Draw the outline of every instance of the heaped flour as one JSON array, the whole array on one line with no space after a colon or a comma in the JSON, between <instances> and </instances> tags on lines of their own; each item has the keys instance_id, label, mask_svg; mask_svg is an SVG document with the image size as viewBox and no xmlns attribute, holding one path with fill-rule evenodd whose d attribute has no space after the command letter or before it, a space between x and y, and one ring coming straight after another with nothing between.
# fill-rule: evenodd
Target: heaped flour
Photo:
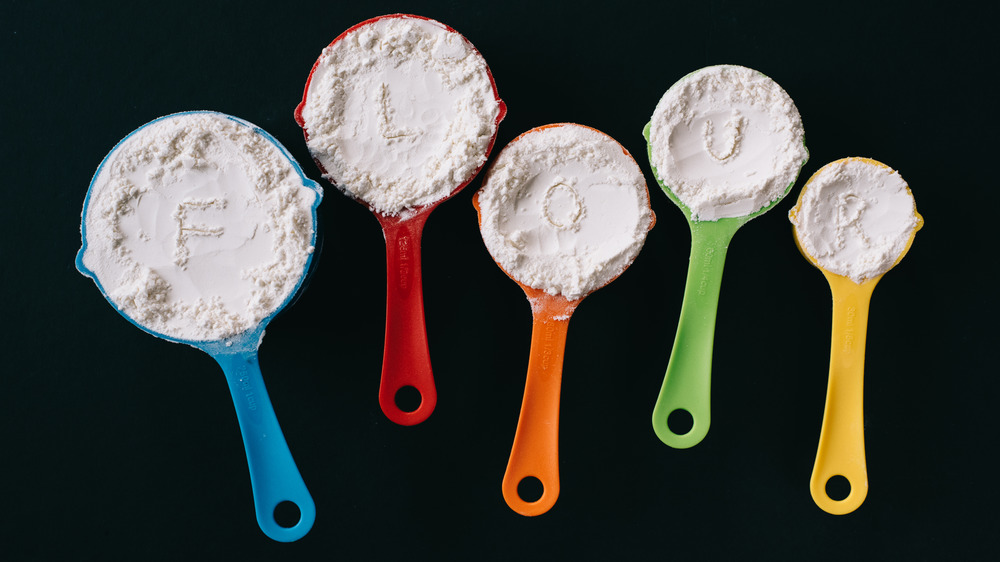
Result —
<instances>
[{"instance_id":1,"label":"heaped flour","mask_svg":"<svg viewBox=\"0 0 1000 562\"><path fill-rule=\"evenodd\" d=\"M869 159L849 158L830 163L816 172L803 189L799 202L789 213L799 243L822 268L860 283L885 273L899 260L920 222L913 197L906 183L895 170Z\"/></svg>"},{"instance_id":2,"label":"heaped flour","mask_svg":"<svg viewBox=\"0 0 1000 562\"><path fill-rule=\"evenodd\" d=\"M520 136L502 150L488 171L478 197L482 237L494 260L514 279L526 285L573 300L584 296L610 282L632 263L642 247L653 219L644 177L637 164L614 139L599 131L575 124L561 124L534 129Z\"/></svg>"},{"instance_id":3,"label":"heaped flour","mask_svg":"<svg viewBox=\"0 0 1000 562\"><path fill-rule=\"evenodd\" d=\"M436 21L404 16L379 18L353 29L323 50L311 76L301 114L309 150L325 172L323 176L347 194L368 204L373 210L388 215L441 200L470 179L485 161L488 147L496 131L499 103L484 59L465 38Z\"/></svg>"},{"instance_id":4,"label":"heaped flour","mask_svg":"<svg viewBox=\"0 0 1000 562\"><path fill-rule=\"evenodd\" d=\"M808 157L800 115L792 100L778 84L760 72L741 66L722 65L704 68L687 75L671 87L660 100L652 117L650 127L651 162L660 180L691 212L692 219L698 221L749 215L782 198L788 191Z\"/></svg>"},{"instance_id":5,"label":"heaped flour","mask_svg":"<svg viewBox=\"0 0 1000 562\"><path fill-rule=\"evenodd\" d=\"M136 323L158 334L186 341L222 340L250 329L277 310L297 287L314 247L313 209L322 193L314 183L306 180L283 149L251 124L218 113L192 112L172 115L154 121L130 134L107 156L92 181L83 217L84 248L80 260L114 305Z\"/></svg>"}]
</instances>

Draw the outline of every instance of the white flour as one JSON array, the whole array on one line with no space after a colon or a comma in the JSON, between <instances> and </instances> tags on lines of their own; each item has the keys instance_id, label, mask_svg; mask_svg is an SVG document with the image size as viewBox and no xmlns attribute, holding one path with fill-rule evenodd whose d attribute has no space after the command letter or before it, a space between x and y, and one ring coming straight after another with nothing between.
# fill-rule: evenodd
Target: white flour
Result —
<instances>
[{"instance_id":1,"label":"white flour","mask_svg":"<svg viewBox=\"0 0 1000 562\"><path fill-rule=\"evenodd\" d=\"M383 214L395 215L406 209L439 201L470 179L485 161L488 146L496 131L499 107L484 59L465 38L437 22L409 17L388 17L363 25L324 49L312 75L302 113L309 151L325 171L323 176L349 195L359 199Z\"/></svg>"},{"instance_id":2,"label":"white flour","mask_svg":"<svg viewBox=\"0 0 1000 562\"><path fill-rule=\"evenodd\" d=\"M122 141L105 160L91 184L84 220L85 250L81 260L114 304L135 322L159 334L187 341L220 340L246 331L274 312L296 287L313 248L312 208L321 193L305 185L288 155L248 124L216 113L198 112L171 115L146 125Z\"/></svg>"},{"instance_id":3,"label":"white flour","mask_svg":"<svg viewBox=\"0 0 1000 562\"><path fill-rule=\"evenodd\" d=\"M790 97L771 79L754 70L739 66L724 65L703 68L681 79L664 94L654 112L650 126L651 161L659 178L691 212L692 219L708 221L751 214L782 198L794 182L801 167L808 158L800 116Z\"/></svg>"},{"instance_id":4,"label":"white flour","mask_svg":"<svg viewBox=\"0 0 1000 562\"><path fill-rule=\"evenodd\" d=\"M483 240L494 259L511 277L523 284L574 300L582 297L610 282L632 263L642 246L653 219L644 177L637 164L614 139L596 130L573 124L562 125L529 131L506 146L489 169L478 196Z\"/></svg>"},{"instance_id":5,"label":"white flour","mask_svg":"<svg viewBox=\"0 0 1000 562\"><path fill-rule=\"evenodd\" d=\"M905 182L896 171L868 159L851 158L836 161L821 168L805 185L797 205L788 213L800 245L826 270L847 277L859 284L887 272L901 256L919 222L913 197Z\"/></svg>"}]
</instances>

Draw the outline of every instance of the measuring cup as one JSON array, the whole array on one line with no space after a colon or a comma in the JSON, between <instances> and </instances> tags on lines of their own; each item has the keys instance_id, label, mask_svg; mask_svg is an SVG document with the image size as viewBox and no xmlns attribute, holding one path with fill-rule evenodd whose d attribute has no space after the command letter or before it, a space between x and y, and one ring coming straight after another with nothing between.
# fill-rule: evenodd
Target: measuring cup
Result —
<instances>
[{"instance_id":1,"label":"measuring cup","mask_svg":"<svg viewBox=\"0 0 1000 562\"><path fill-rule=\"evenodd\" d=\"M387 285L385 338L379 394L379 404L385 415L395 423L408 426L424 422L435 408L437 397L428 348L422 294L421 242L423 228L431 212L440 204L455 195L475 178L492 149L499 123L506 115L506 106L500 99L491 73L483 60L483 66L491 85L498 112L492 124L493 131L480 163L446 195L436 200L405 209L398 213L383 212L367 201L350 193L350 188L331 176L314 151L314 160L326 178L352 198L368 208L380 223L386 242ZM324 54L350 34L384 20L399 19L413 19L432 23L460 37L475 57L483 58L470 42L450 27L425 17L405 14L393 14L370 19L351 27L331 42ZM314 76L323 59L322 54L313 66L306 83L302 100L295 110L295 119L302 129L308 144L310 131L303 114ZM419 397L419 404L414 409L400 403L409 401L405 393L415 391ZM419 101L397 96L412 105L405 110L412 112L420 110ZM419 168L415 166L412 175L416 175Z\"/></svg>"},{"instance_id":2,"label":"measuring cup","mask_svg":"<svg viewBox=\"0 0 1000 562\"><path fill-rule=\"evenodd\" d=\"M653 120L644 127L643 134L647 141L647 152L654 175L666 195L683 212L691 230L691 251L681 311L674 342L664 379L652 413L652 426L659 439L671 447L682 449L694 446L704 439L710 427L710 394L714 331L724 263L730 241L741 226L777 205L791 189L799 170L807 158L804 144L800 142L801 160L791 177L785 177L779 187L785 187L769 201L741 203L742 208L716 213L722 215L709 220L700 220L662 178L654 160L654 140L651 136ZM687 75L669 89L664 98L678 93L684 103L695 103L684 98L688 84L702 73L719 68L736 69L746 74L753 73L753 80L761 80L780 93L781 101L792 104L785 93L766 77L755 71L741 67L709 67ZM754 140L750 133L744 136L732 132L731 159L717 157L707 142L703 150L715 160L724 160L717 168L724 171L727 165L740 164L739 159L748 154L747 144ZM750 161L747 173L763 182L776 182L779 176L755 161ZM682 432L678 418L668 422L674 412L688 412L692 421L690 429ZM691 117L689 128L700 122L712 123L707 113ZM707 183L713 181L716 170L702 180ZM697 153L683 155L688 159L703 156ZM753 121L742 126L752 131ZM769 128L757 136L763 135L772 134ZM697 95L702 91L696 88L692 94ZM732 84L736 92L741 85ZM733 115L737 105L733 102Z\"/></svg>"},{"instance_id":3,"label":"measuring cup","mask_svg":"<svg viewBox=\"0 0 1000 562\"><path fill-rule=\"evenodd\" d=\"M88 217L92 211L95 186L113 158L128 140L148 127L154 127L183 116L203 114L217 117L246 128L277 150L293 169L304 190L313 201L310 209L311 229L310 248L315 246L316 209L322 196L322 190L316 183L308 179L288 152L269 134L248 122L224 114L212 112L185 112L159 118L139 128L124 139L105 157L94 176L84 204L81 229L82 247L76 258L77 269L84 275L93 279L108 302L129 322L146 332L172 342L188 344L209 354L220 365L226 378L236 411L247 457L257 521L262 531L271 539L282 542L295 541L307 534L315 521L315 504L294 462L277 420L263 381L257 354L266 326L283 307L291 303L301 289L312 261L312 253L306 258L304 267L295 286L284 300L265 318L247 330L214 341L183 339L156 331L141 320L130 316L112 297L97 273L102 256L90 247L96 239L88 237ZM286 525L287 515L298 509L298 520ZM226 251L214 256L219 264L226 261ZM141 232L129 232L128 236L144 236ZM283 511L280 523L276 516L276 510Z\"/></svg>"},{"instance_id":4,"label":"measuring cup","mask_svg":"<svg viewBox=\"0 0 1000 562\"><path fill-rule=\"evenodd\" d=\"M649 206L649 196L641 172L629 153L612 138L597 130L572 123L562 123L543 126L528 131L511 141L493 164L482 189L474 195L473 201L486 241L483 207L480 200L497 170L504 163L505 152L511 151L529 135L550 133L561 129L583 131L602 142L608 151L620 151L619 162L634 168L635 177L632 181L640 186L641 208L637 209L636 228L641 229L641 238L637 246L622 254L614 267L610 266L596 286L583 288L579 297L572 293L570 298L558 292L547 291L542 284L530 285L517 273L505 268L497 248L487 245L501 269L522 288L530 304L533 318L529 360L521 409L509 460L502 483L503 497L510 508L521 515L533 516L545 513L556 503L560 489L558 463L558 431L561 378L565 345L570 317L585 296L616 279L632 262L655 218ZM581 197L576 190L583 184L590 189L610 182L609 175L622 173L617 169L607 168L606 176L591 185L581 182L571 189L578 206L572 220L587 216L586 194ZM523 498L517 489L522 482L535 477L542 485L542 494L536 499ZM561 174L579 162L552 166L549 161L543 161L544 173ZM560 181L561 187L574 185L572 181L558 176L550 181ZM574 259L573 255L556 255L555 259L568 262ZM541 175L534 169L535 176L525 181L524 189ZM538 218L539 228L545 228L545 216ZM611 223L612 230L620 225ZM533 259L525 254L523 260ZM598 210L590 209L596 216ZM548 207L542 207L547 215ZM595 216L590 220L601 220Z\"/></svg>"},{"instance_id":5,"label":"measuring cup","mask_svg":"<svg viewBox=\"0 0 1000 562\"><path fill-rule=\"evenodd\" d=\"M864 363L869 305L874 288L885 272L899 263L910 248L917 232L923 225L923 219L916 211L909 188L890 167L875 160L854 157L835 161L818 170L804 186L797 202L790 212L796 243L804 257L821 271L830 285L833 301L831 352L828 386L818 450L810 482L811 496L820 508L831 514L847 514L857 509L865 500L868 488L864 442L863 393ZM838 273L830 270L840 268L821 257L813 256L807 248L800 219L809 210L805 208L804 201L810 189L818 189L826 174L846 165L866 167L877 173L884 172L883 177L895 177L904 188L895 194L883 190L878 199L869 197L864 207L843 197L823 211L823 215L837 219L851 215L857 221L863 212L880 212L884 223L887 217L885 210L890 197L898 197L906 208L900 212L912 213L910 225L892 234L905 245L887 258L883 266L863 277L849 278L845 269ZM834 499L827 492L828 481L837 476L845 477L851 489L846 497ZM838 235L872 237L874 233L855 230L851 233L840 224L835 231ZM854 178L841 180L849 183Z\"/></svg>"}]
</instances>

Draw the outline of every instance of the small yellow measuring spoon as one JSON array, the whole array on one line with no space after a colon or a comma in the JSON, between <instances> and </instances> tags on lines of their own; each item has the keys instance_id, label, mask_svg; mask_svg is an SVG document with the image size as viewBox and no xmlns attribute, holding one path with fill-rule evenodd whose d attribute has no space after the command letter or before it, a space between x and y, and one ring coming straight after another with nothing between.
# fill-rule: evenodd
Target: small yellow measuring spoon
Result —
<instances>
[{"instance_id":1,"label":"small yellow measuring spoon","mask_svg":"<svg viewBox=\"0 0 1000 562\"><path fill-rule=\"evenodd\" d=\"M884 273L896 265L908 251L924 220L916 211L909 187L894 170L876 160L854 157L835 161L819 169L805 185L796 204L789 213L798 247L807 260L822 271L832 289L833 314L829 379L822 428L810 485L811 494L816 504L826 512L839 515L854 512L864 501L868 491L863 428L863 385L867 322L872 291ZM847 480L850 490L845 498L832 498L827 488L830 480L839 476Z\"/></svg>"}]
</instances>

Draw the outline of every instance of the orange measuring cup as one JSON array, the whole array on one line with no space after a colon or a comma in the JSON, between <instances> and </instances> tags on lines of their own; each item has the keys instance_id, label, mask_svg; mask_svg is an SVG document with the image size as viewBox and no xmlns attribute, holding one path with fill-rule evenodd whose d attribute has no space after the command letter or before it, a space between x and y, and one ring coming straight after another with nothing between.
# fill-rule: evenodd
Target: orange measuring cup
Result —
<instances>
[{"instance_id":1,"label":"orange measuring cup","mask_svg":"<svg viewBox=\"0 0 1000 562\"><path fill-rule=\"evenodd\" d=\"M559 410L564 352L570 318L585 296L613 281L632 263L655 219L649 204L648 190L640 170L626 149L601 131L571 123L559 123L531 129L511 141L493 163L481 190L475 194L473 201L486 241L484 206L481 200L498 166L503 166L504 154L530 136L563 129L604 143L606 151L619 151L616 158L624 165L634 167L637 176L631 176L634 183L626 187L640 192L634 194L638 218L631 235L639 239L626 252L615 256L615 260L592 285L568 291L570 296L544 288L544 283L529 283L522 274L505 265L487 241L487 246L500 268L522 288L530 304L533 318L529 358L523 398L517 428L502 485L502 493L507 504L517 513L528 516L541 515L553 507L560 492L558 456ZM558 204L549 199L571 193L566 206L556 212L575 221L589 219L597 221L602 219L602 209L592 208L599 189L583 181L567 180L564 176L583 165L575 160L559 170L546 169L533 175L525 184L547 185L555 180L558 193L552 197L552 185L540 204L545 214ZM519 486L535 478L543 489L538 499L523 497ZM540 238L548 231L571 227L562 219L546 223L543 216L537 227ZM615 243L615 236L604 237L608 244ZM614 221L602 221L597 226L614 225ZM538 198L536 194L525 197L524 201ZM550 159L541 166L552 165ZM566 259L579 259L578 254Z\"/></svg>"}]
</instances>

